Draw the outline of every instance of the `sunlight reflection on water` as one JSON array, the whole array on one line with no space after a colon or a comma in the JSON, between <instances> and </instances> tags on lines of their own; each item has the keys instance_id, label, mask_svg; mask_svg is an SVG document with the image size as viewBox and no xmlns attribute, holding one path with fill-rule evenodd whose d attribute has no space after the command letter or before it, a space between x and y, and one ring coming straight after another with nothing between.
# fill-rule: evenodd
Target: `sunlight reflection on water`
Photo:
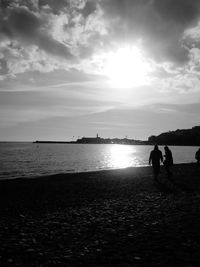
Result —
<instances>
[{"instance_id":1,"label":"sunlight reflection on water","mask_svg":"<svg viewBox=\"0 0 200 267\"><path fill-rule=\"evenodd\" d=\"M137 152L136 148L132 146L118 145L114 145L108 148L111 150L109 152L110 156L108 160L108 165L112 167L113 168L124 168L128 167L132 165L137 166L137 160L134 154Z\"/></svg>"}]
</instances>

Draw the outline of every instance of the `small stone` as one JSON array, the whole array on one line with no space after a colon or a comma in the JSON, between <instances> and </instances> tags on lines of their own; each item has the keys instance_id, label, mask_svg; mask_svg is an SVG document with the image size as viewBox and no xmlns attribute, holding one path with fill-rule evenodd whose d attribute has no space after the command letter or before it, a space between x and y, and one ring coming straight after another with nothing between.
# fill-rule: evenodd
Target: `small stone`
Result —
<instances>
[{"instance_id":1,"label":"small stone","mask_svg":"<svg viewBox=\"0 0 200 267\"><path fill-rule=\"evenodd\" d=\"M30 248L31 249L27 249L26 252L35 252L35 250Z\"/></svg>"},{"instance_id":2,"label":"small stone","mask_svg":"<svg viewBox=\"0 0 200 267\"><path fill-rule=\"evenodd\" d=\"M37 242L35 238L33 238L32 241L35 245Z\"/></svg>"},{"instance_id":3,"label":"small stone","mask_svg":"<svg viewBox=\"0 0 200 267\"><path fill-rule=\"evenodd\" d=\"M135 256L134 259L137 260L141 260L141 257Z\"/></svg>"}]
</instances>

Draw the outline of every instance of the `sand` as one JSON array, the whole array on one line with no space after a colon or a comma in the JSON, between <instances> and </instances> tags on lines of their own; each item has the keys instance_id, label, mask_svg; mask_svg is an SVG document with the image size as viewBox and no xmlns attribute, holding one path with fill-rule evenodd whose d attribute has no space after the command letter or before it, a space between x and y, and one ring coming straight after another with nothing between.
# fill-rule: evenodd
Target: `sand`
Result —
<instances>
[{"instance_id":1,"label":"sand","mask_svg":"<svg viewBox=\"0 0 200 267\"><path fill-rule=\"evenodd\" d=\"M0 266L200 266L200 168L195 164L180 164L173 167L173 177L171 182L167 178L163 168L158 183L154 181L151 167L147 167L73 174L59 174L48 177L39 177L35 179L20 179L4 181L0 181L0 238L1 242L0 251Z\"/></svg>"}]
</instances>

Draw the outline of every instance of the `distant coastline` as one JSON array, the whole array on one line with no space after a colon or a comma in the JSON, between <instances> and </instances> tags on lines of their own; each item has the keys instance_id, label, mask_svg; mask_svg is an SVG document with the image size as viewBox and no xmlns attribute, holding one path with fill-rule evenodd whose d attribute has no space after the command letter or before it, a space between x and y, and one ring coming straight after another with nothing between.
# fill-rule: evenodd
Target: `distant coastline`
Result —
<instances>
[{"instance_id":1,"label":"distant coastline","mask_svg":"<svg viewBox=\"0 0 200 267\"><path fill-rule=\"evenodd\" d=\"M83 137L74 141L41 141L37 140L32 143L40 143L61 144L112 144L133 145L152 145L156 144L161 145L165 145L186 146L200 146L200 126L196 126L190 129L183 129L181 130L179 129L175 131L171 131L162 133L156 136L153 135L148 138L148 140L137 140L125 138L119 139L121 138L102 138L98 136L98 134L94 137Z\"/></svg>"},{"instance_id":2,"label":"distant coastline","mask_svg":"<svg viewBox=\"0 0 200 267\"><path fill-rule=\"evenodd\" d=\"M102 138L98 136L98 133L96 137L83 137L74 141L37 141L39 140L32 142L35 143L42 143L59 144L115 144L132 145L147 145L150 143L147 141L137 140L125 138L121 139L117 138Z\"/></svg>"},{"instance_id":3,"label":"distant coastline","mask_svg":"<svg viewBox=\"0 0 200 267\"><path fill-rule=\"evenodd\" d=\"M48 143L57 144L55 143L60 144L64 144L77 143L73 141L39 141L37 140L31 143L45 143L50 144Z\"/></svg>"}]
</instances>

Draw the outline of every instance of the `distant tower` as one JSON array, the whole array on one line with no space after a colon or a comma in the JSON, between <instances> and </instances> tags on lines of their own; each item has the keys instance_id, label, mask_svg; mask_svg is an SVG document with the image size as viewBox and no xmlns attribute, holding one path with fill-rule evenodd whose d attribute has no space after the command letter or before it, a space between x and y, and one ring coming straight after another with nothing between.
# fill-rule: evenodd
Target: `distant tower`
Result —
<instances>
[{"instance_id":1,"label":"distant tower","mask_svg":"<svg viewBox=\"0 0 200 267\"><path fill-rule=\"evenodd\" d=\"M96 138L99 138L98 133L97 134Z\"/></svg>"}]
</instances>

